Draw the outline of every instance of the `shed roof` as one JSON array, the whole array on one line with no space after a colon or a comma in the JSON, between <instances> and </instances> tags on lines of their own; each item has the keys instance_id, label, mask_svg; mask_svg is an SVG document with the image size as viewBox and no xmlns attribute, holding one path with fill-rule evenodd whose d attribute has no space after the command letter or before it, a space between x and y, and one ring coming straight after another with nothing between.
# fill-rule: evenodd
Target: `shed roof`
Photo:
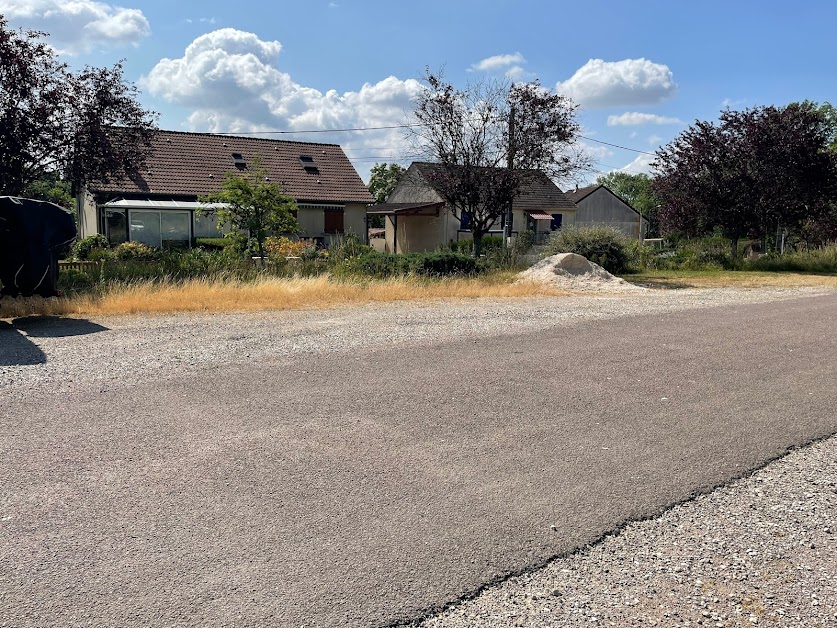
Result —
<instances>
[{"instance_id":1,"label":"shed roof","mask_svg":"<svg viewBox=\"0 0 837 628\"><path fill-rule=\"evenodd\" d=\"M574 203L578 203L600 189L613 196L616 198L631 210L638 214L641 214L631 204L619 195L614 192L604 184L595 184L581 188L569 193L568 191L567 196L571 198Z\"/></svg>"},{"instance_id":2,"label":"shed roof","mask_svg":"<svg viewBox=\"0 0 837 628\"><path fill-rule=\"evenodd\" d=\"M236 162L244 162L248 168L259 159L269 179L280 184L283 192L299 201L372 203L374 199L339 145L174 131L156 131L152 141L152 150L145 169L128 178L107 183L93 183L88 187L94 192L172 196L197 196L220 191L227 172L236 172Z\"/></svg>"},{"instance_id":3,"label":"shed roof","mask_svg":"<svg viewBox=\"0 0 837 628\"><path fill-rule=\"evenodd\" d=\"M531 173L532 177L524 184L519 194L513 202L513 209L517 210L528 211L548 209L576 209L574 204L545 173L539 171ZM440 164L425 162L414 162L410 168L415 168L426 182L433 187L432 177L428 176L436 169L440 168Z\"/></svg>"},{"instance_id":4,"label":"shed roof","mask_svg":"<svg viewBox=\"0 0 837 628\"><path fill-rule=\"evenodd\" d=\"M573 191L569 191L565 194L575 203L579 202L588 196L596 190L605 186L601 185L592 185L581 188L579 188Z\"/></svg>"}]
</instances>

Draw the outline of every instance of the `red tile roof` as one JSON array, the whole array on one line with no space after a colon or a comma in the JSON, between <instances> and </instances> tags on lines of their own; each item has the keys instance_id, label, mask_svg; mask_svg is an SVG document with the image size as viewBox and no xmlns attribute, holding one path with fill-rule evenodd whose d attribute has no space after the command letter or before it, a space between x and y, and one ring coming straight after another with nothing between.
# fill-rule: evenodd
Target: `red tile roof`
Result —
<instances>
[{"instance_id":1,"label":"red tile roof","mask_svg":"<svg viewBox=\"0 0 837 628\"><path fill-rule=\"evenodd\" d=\"M131 178L103 184L90 184L91 191L115 194L141 194L159 196L196 196L220 191L226 172L236 172L232 154L238 152L249 167L258 157L271 180L280 184L283 192L299 201L340 203L349 202L372 203L374 199L339 145L288 141L259 138L167 131L158 131L154 136L151 155L147 162L147 168ZM303 155L312 157L316 172L307 172L300 160Z\"/></svg>"},{"instance_id":2,"label":"red tile roof","mask_svg":"<svg viewBox=\"0 0 837 628\"><path fill-rule=\"evenodd\" d=\"M513 210L529 211L549 209L561 209L572 210L576 209L574 204L552 181L544 172L533 172L534 176L530 177L523 185L518 196L513 200ZM432 172L440 167L439 164L426 162L414 162L409 168L417 170L428 184L433 188Z\"/></svg>"},{"instance_id":3,"label":"red tile roof","mask_svg":"<svg viewBox=\"0 0 837 628\"><path fill-rule=\"evenodd\" d=\"M574 191L569 191L565 193L573 202L577 203L579 202L601 187L605 187L601 185L591 185L581 188L577 189Z\"/></svg>"}]
</instances>

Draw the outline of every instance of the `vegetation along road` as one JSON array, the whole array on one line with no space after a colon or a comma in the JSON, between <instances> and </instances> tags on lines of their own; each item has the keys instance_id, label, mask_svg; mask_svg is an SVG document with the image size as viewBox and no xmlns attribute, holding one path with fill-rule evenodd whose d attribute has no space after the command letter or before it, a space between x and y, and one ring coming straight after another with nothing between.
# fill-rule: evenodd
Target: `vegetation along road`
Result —
<instances>
[{"instance_id":1,"label":"vegetation along road","mask_svg":"<svg viewBox=\"0 0 837 628\"><path fill-rule=\"evenodd\" d=\"M496 581L571 553L633 519L647 517L751 471L793 447L836 433L837 296L832 289L662 290L630 295L410 303L300 312L0 321L0 623L18 625L80 624L125 625L382 625L417 620ZM566 579L560 591L574 597ZM480 600L475 616L490 607Z\"/></svg>"}]
</instances>

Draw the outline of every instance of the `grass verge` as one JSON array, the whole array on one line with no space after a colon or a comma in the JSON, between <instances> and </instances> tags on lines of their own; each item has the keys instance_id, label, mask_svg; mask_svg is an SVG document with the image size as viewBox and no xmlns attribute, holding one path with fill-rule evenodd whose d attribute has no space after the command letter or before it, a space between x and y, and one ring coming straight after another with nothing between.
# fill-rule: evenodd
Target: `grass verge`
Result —
<instances>
[{"instance_id":1,"label":"grass verge","mask_svg":"<svg viewBox=\"0 0 837 628\"><path fill-rule=\"evenodd\" d=\"M213 279L197 279L182 281L137 282L113 285L100 294L83 294L57 299L30 298L0 301L0 319L34 315L100 315L191 312L221 312L323 308L354 304L456 298L562 296L568 293L559 289L531 284L513 284L513 272L502 272L473 278L426 279L409 277L380 280L337 280L324 276L305 278L266 278L249 281Z\"/></svg>"},{"instance_id":2,"label":"grass verge","mask_svg":"<svg viewBox=\"0 0 837 628\"><path fill-rule=\"evenodd\" d=\"M622 275L625 280L633 283L655 288L721 288L725 287L748 288L771 287L837 287L837 275L829 274L782 273L759 271L735 271L715 270L699 271L677 270L659 270L638 274Z\"/></svg>"}]
</instances>

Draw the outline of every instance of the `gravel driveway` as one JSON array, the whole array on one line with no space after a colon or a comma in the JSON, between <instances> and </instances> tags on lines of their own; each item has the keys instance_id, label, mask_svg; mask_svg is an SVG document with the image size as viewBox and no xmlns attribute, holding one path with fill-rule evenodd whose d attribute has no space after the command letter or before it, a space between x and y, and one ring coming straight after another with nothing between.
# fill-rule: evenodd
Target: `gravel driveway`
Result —
<instances>
[{"instance_id":1,"label":"gravel driveway","mask_svg":"<svg viewBox=\"0 0 837 628\"><path fill-rule=\"evenodd\" d=\"M31 469L50 481L52 469L74 463L59 435L49 434L46 419L31 423L31 434L21 435L15 416L4 415L3 408L24 408L28 398L51 399L57 409L69 398L78 414L68 426L77 435L110 427L108 421L82 413L98 399L114 404L142 383L168 388L168 403L189 407L182 399L194 379L206 395L214 372L243 372L262 363L293 366L289 376L305 382L306 356L316 357L321 373L339 372L357 352L373 347L410 356L409 351L452 340L484 343L541 329L558 331L579 326L593 333L588 323L638 317L641 324L628 325L639 343L653 342L654 324L673 312L722 306L729 308L828 294L828 289L666 290L615 296L412 303L299 312L101 318L94 321L26 319L0 323L0 457L21 458L21 444L43 439L52 448L31 458ZM621 532L526 575L513 578L428 620L428 625L751 625L818 626L837 625L834 609L837 556L834 528L837 517L837 441L833 438L795 452L747 478L676 507L651 520L628 524ZM27 484L26 475L0 465L0 541L7 523L24 542L37 544L40 520L20 518L15 508L60 509L60 490L84 507L74 514L85 516L86 500L105 510L109 501L73 493L72 486L88 486L95 477L121 501L121 487L138 482L163 488L172 463L163 455L151 457L147 478L130 477L132 467L98 466L113 454L106 447L129 443L127 466L142 460L150 432L132 431L116 427L112 441L96 443L76 475L40 486L56 504L36 502L41 495L7 488L11 481ZM82 601L69 573L50 581L49 576L9 571L9 565L49 565L46 545L38 545L39 556L22 552L0 572L0 625L48 625L64 603ZM171 431L174 464L191 464L190 456L199 452L215 468L217 452L200 449L208 443L177 440ZM189 614L174 619L160 599L148 597L145 609L156 609L160 622L188 623ZM122 622L141 623L152 616L138 613L131 622L112 598L96 601ZM91 535L100 516L117 529L122 513L103 510L85 523ZM86 531L67 528L67 520L54 519L52 533L82 539ZM203 488L224 489L206 484L207 479L185 465L181 476ZM251 456L256 450L243 447L231 464L273 462ZM55 607L29 608L27 600L35 592L57 602ZM413 531L403 527L381 529L397 543ZM238 445L233 426L211 447ZM149 502L177 504L182 495L167 491ZM243 591L235 591L226 598L192 600L204 610ZM146 429L158 419L146 409L136 427ZM321 623L336 622L321 594ZM111 596L121 594L107 581L93 583ZM175 545L166 549L173 561L189 552ZM345 404L362 417L362 400L346 399ZM338 521L321 521L324 539ZM49 587L61 585L63 598L49 597ZM143 542L153 551L159 537L151 536ZM633 453L612 451L614 462ZM422 404L427 395L416 390L415 403ZM486 564L486 573L509 569ZM416 587L424 574L416 562ZM405 487L420 493L425 488L418 483ZM148 502L137 506L139 515L148 511ZM26 606L28 622L16 616ZM130 567L141 570L146 564L134 561ZM99 548L83 546L91 557ZM196 448L181 456L178 447ZM345 430L370 430L363 424ZM200 425L201 415L186 418ZM211 494L193 496L212 502ZM429 592L439 581L423 584ZM528 515L518 504L521 521ZM171 517L187 516L173 509ZM86 621L83 610L75 620ZM533 497L539 487L530 483ZM387 403L384 395L373 403Z\"/></svg>"}]
</instances>

